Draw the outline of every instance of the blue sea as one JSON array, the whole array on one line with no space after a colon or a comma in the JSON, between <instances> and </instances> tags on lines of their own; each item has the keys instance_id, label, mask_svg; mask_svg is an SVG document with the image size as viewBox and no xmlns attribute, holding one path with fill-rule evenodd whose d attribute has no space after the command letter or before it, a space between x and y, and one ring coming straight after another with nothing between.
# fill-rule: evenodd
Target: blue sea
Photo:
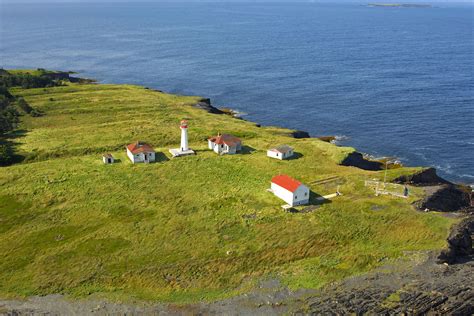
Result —
<instances>
[{"instance_id":1,"label":"blue sea","mask_svg":"<svg viewBox=\"0 0 474 316\"><path fill-rule=\"evenodd\" d=\"M7 68L42 68L77 71L81 76L95 78L100 82L138 84L174 93L211 97L214 105L233 108L245 114L245 118L266 125L275 125L308 131L312 136L337 135L341 137L340 143L377 156L395 156L408 166L435 166L441 175L451 180L474 184L474 68L473 5L438 3L429 8L381 8L352 3L130 3L0 4L0 66Z\"/></svg>"}]
</instances>

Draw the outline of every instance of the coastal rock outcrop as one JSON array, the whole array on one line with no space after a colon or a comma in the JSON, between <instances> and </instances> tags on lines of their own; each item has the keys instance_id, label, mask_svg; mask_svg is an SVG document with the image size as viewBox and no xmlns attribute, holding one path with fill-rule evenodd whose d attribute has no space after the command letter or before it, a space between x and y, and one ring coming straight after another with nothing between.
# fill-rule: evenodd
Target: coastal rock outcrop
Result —
<instances>
[{"instance_id":1,"label":"coastal rock outcrop","mask_svg":"<svg viewBox=\"0 0 474 316\"><path fill-rule=\"evenodd\" d=\"M347 155L347 156L341 163L341 165L346 166L351 166L366 170L374 171L383 170L383 168L384 164L382 162L365 159L362 153L355 151Z\"/></svg>"},{"instance_id":2,"label":"coastal rock outcrop","mask_svg":"<svg viewBox=\"0 0 474 316\"><path fill-rule=\"evenodd\" d=\"M201 109L213 114L224 114L226 113L217 108L211 105L211 100L208 98L201 98L198 103L194 104L193 107Z\"/></svg>"},{"instance_id":3,"label":"coastal rock outcrop","mask_svg":"<svg viewBox=\"0 0 474 316\"><path fill-rule=\"evenodd\" d=\"M411 175L405 175L397 178L392 182L402 184L407 184L424 187L425 193L426 194L425 198L415 203L418 208L422 210L432 210L444 212L454 212L461 211L469 213L474 211L472 188L462 185L454 184L438 176L435 168L428 168Z\"/></svg>"},{"instance_id":4,"label":"coastal rock outcrop","mask_svg":"<svg viewBox=\"0 0 474 316\"><path fill-rule=\"evenodd\" d=\"M291 137L299 139L305 138L309 138L311 137L309 133L305 131L300 130L296 130L290 133L290 135Z\"/></svg>"},{"instance_id":5,"label":"coastal rock outcrop","mask_svg":"<svg viewBox=\"0 0 474 316\"><path fill-rule=\"evenodd\" d=\"M468 213L474 212L474 206L472 200L472 195L471 188L462 185L448 184L436 186L429 186L425 187L426 197L416 203L417 207L422 210L426 209L444 212L455 212L460 211Z\"/></svg>"},{"instance_id":6,"label":"coastal rock outcrop","mask_svg":"<svg viewBox=\"0 0 474 316\"><path fill-rule=\"evenodd\" d=\"M411 175L405 175L397 178L393 181L394 183L407 184L418 186L440 185L443 184L451 184L450 182L438 176L436 169L431 167L432 168L427 168L419 172L415 173Z\"/></svg>"},{"instance_id":7,"label":"coastal rock outcrop","mask_svg":"<svg viewBox=\"0 0 474 316\"><path fill-rule=\"evenodd\" d=\"M469 216L471 217L466 218L454 227L453 227L449 236L447 240L448 244L448 248L442 251L438 257L438 263L447 263L451 264L467 258L472 255L474 255L473 245L474 225L474 215Z\"/></svg>"}]
</instances>

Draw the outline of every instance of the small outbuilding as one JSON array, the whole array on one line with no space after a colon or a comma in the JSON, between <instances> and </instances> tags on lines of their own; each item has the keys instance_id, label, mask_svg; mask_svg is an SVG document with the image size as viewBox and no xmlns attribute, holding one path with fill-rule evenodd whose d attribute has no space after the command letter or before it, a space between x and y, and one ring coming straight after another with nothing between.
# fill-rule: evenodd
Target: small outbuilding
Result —
<instances>
[{"instance_id":1,"label":"small outbuilding","mask_svg":"<svg viewBox=\"0 0 474 316\"><path fill-rule=\"evenodd\" d=\"M221 135L215 136L208 139L208 145L210 149L219 154L235 154L240 151L241 151L242 147L242 143L240 139L234 136L227 134L223 134Z\"/></svg>"},{"instance_id":2,"label":"small outbuilding","mask_svg":"<svg viewBox=\"0 0 474 316\"><path fill-rule=\"evenodd\" d=\"M154 162L156 158L156 154L153 148L148 144L137 141L137 142L130 144L126 147L127 155L132 162L133 163L147 163Z\"/></svg>"},{"instance_id":3,"label":"small outbuilding","mask_svg":"<svg viewBox=\"0 0 474 316\"><path fill-rule=\"evenodd\" d=\"M293 156L294 152L294 148L291 147L287 145L282 145L275 148L273 148L267 151L267 156L273 158L282 160L287 159Z\"/></svg>"},{"instance_id":4,"label":"small outbuilding","mask_svg":"<svg viewBox=\"0 0 474 316\"><path fill-rule=\"evenodd\" d=\"M294 179L287 175L278 175L273 177L271 181L271 190L273 193L275 195L286 202L290 206L304 205L309 203L310 192L309 188L300 182Z\"/></svg>"},{"instance_id":5,"label":"small outbuilding","mask_svg":"<svg viewBox=\"0 0 474 316\"><path fill-rule=\"evenodd\" d=\"M113 164L114 162L114 156L113 158L112 154L108 153L103 155L103 163L106 164Z\"/></svg>"}]
</instances>

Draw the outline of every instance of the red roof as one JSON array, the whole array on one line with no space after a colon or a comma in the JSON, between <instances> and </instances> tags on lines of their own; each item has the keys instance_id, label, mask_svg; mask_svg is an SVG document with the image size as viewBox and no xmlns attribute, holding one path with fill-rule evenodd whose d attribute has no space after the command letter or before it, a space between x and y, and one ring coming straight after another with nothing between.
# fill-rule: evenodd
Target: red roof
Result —
<instances>
[{"instance_id":1,"label":"red roof","mask_svg":"<svg viewBox=\"0 0 474 316\"><path fill-rule=\"evenodd\" d=\"M238 138L234 136L227 134L222 134L224 135L220 135L209 138L210 141L216 144L222 145L220 144L225 144L229 146L235 146L239 143L241 143L241 140Z\"/></svg>"},{"instance_id":2,"label":"red roof","mask_svg":"<svg viewBox=\"0 0 474 316\"><path fill-rule=\"evenodd\" d=\"M144 143L136 142L135 143L129 144L127 147L127 148L132 154L136 154L146 152L146 153L153 152L153 153L155 152L153 148L149 145Z\"/></svg>"},{"instance_id":3,"label":"red roof","mask_svg":"<svg viewBox=\"0 0 474 316\"><path fill-rule=\"evenodd\" d=\"M302 183L292 178L287 175L277 175L272 178L271 182L276 184L281 187L291 192L295 192L297 189Z\"/></svg>"}]
</instances>

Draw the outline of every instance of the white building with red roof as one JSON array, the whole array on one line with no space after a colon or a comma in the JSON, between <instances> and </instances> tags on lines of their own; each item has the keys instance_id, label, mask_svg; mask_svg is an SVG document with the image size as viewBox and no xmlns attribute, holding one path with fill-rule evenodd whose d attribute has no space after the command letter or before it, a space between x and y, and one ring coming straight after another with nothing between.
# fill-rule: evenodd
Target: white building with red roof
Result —
<instances>
[{"instance_id":1,"label":"white building with red roof","mask_svg":"<svg viewBox=\"0 0 474 316\"><path fill-rule=\"evenodd\" d=\"M242 150L242 143L240 139L234 136L227 134L224 134L216 136L210 137L208 140L209 149L210 149L219 154L234 154Z\"/></svg>"},{"instance_id":2,"label":"white building with red roof","mask_svg":"<svg viewBox=\"0 0 474 316\"><path fill-rule=\"evenodd\" d=\"M271 181L271 190L276 196L285 201L288 205L293 206L308 204L309 202L310 192L309 188L300 182L292 178L287 175L278 175L273 177Z\"/></svg>"},{"instance_id":3,"label":"white building with red roof","mask_svg":"<svg viewBox=\"0 0 474 316\"><path fill-rule=\"evenodd\" d=\"M127 155L132 162L133 163L147 163L154 162L156 158L156 153L152 147L148 144L137 141L137 142L130 144L126 146Z\"/></svg>"}]
</instances>

